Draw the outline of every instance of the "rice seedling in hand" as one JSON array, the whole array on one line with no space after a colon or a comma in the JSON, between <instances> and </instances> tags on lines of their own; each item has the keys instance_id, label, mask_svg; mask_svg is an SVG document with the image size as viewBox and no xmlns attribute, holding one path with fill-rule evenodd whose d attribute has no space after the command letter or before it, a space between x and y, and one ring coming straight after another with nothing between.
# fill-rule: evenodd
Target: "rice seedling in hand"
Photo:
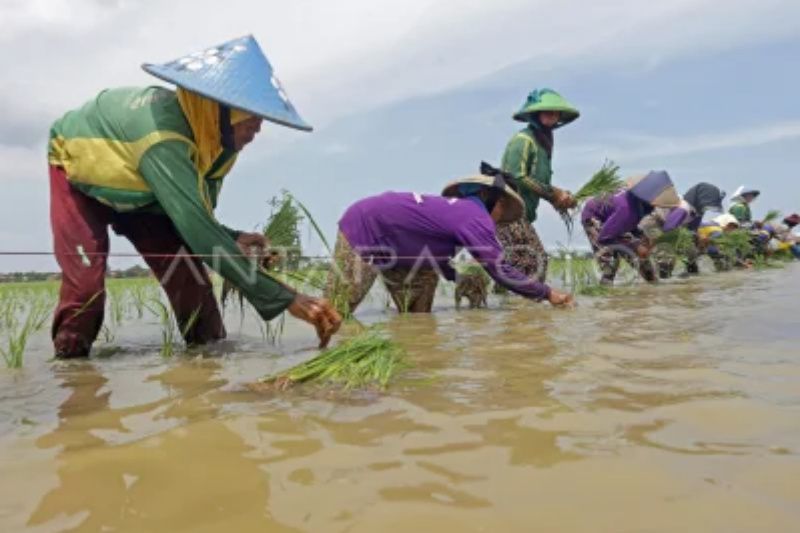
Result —
<instances>
[{"instance_id":1,"label":"rice seedling in hand","mask_svg":"<svg viewBox=\"0 0 800 533\"><path fill-rule=\"evenodd\" d=\"M611 195L624 188L624 182L619 173L620 167L612 161L606 161L600 169L591 177L589 181L580 188L574 195L574 197L579 207L588 200L595 197Z\"/></svg>"},{"instance_id":2,"label":"rice seedling in hand","mask_svg":"<svg viewBox=\"0 0 800 533\"><path fill-rule=\"evenodd\" d=\"M260 269L267 271L277 268L282 258L284 265L296 268L301 255L300 227L303 217L290 194L285 190L280 198L274 197L268 202L272 209L271 213L264 227L263 234L267 239L269 248L262 257L254 257L252 261L258 261ZM232 294L237 294L241 309L244 305L244 300L242 295L235 286L226 280L223 284L221 296L223 306Z\"/></svg>"},{"instance_id":3,"label":"rice seedling in hand","mask_svg":"<svg viewBox=\"0 0 800 533\"><path fill-rule=\"evenodd\" d=\"M624 187L624 182L619 173L620 167L611 161L606 161L603 165L573 196L577 204L575 208L571 210L562 210L558 212L564 222L570 235L574 226L574 221L575 217L582 207L585 202L592 198L607 196L615 193Z\"/></svg>"},{"instance_id":4,"label":"rice seedling in hand","mask_svg":"<svg viewBox=\"0 0 800 533\"><path fill-rule=\"evenodd\" d=\"M297 384L310 384L327 385L347 391L358 389L374 388L385 389L394 375L401 370L408 367L404 360L404 351L382 333L380 329L373 327L364 330L354 337L342 342L335 347L326 350L310 360L277 374L262 379L261 383L268 384L281 391Z\"/></svg>"}]
</instances>

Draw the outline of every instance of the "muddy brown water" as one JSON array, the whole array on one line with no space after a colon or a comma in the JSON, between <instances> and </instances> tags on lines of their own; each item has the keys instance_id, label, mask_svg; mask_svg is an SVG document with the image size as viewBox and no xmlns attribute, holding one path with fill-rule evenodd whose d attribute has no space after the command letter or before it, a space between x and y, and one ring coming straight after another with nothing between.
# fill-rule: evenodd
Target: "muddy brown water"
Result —
<instances>
[{"instance_id":1,"label":"muddy brown water","mask_svg":"<svg viewBox=\"0 0 800 533\"><path fill-rule=\"evenodd\" d=\"M513 298L491 301L491 310L454 310L451 296L442 296L433 316L399 316L383 310L380 302L360 314L366 322L384 321L392 337L406 348L414 367L383 394L367 393L344 399L301 389L278 395L258 394L244 389L245 382L311 356L311 331L290 321L278 347L265 344L249 323L229 317L230 340L203 352L164 359L157 352L159 329L150 323L127 323L113 341L122 351L110 357L72 363L51 362L45 333L33 339L22 371L0 370L0 531L290 531L355 532L586 531L633 532L716 531L797 531L800 520L800 329L798 323L800 265L779 270L711 276L653 287L637 286L605 298L582 298L577 309L561 312Z\"/></svg>"}]
</instances>

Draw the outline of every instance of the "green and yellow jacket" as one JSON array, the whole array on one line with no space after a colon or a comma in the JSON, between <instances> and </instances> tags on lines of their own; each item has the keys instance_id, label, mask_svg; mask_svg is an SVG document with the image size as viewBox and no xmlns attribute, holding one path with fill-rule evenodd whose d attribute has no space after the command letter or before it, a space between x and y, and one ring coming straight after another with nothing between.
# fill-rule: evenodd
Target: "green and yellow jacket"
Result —
<instances>
[{"instance_id":1,"label":"green and yellow jacket","mask_svg":"<svg viewBox=\"0 0 800 533\"><path fill-rule=\"evenodd\" d=\"M80 108L67 113L52 126L48 154L49 163L64 168L70 182L76 189L119 212L144 211L164 214L169 217L192 253L204 256L204 262L241 290L263 319L268 320L280 314L294 300L294 294L275 280L259 272L252 283L250 260L243 258L235 240L238 234L217 222L213 214L224 178L235 162L236 153L225 149L205 175L200 176L192 157L196 149L191 130L174 92L160 87L124 88L106 90Z\"/></svg>"},{"instance_id":2,"label":"green and yellow jacket","mask_svg":"<svg viewBox=\"0 0 800 533\"><path fill-rule=\"evenodd\" d=\"M541 197L548 198L552 197L553 191L551 184L552 176L551 161L546 151L538 145L530 125L516 134L508 143L503 156L501 164L503 170L513 175L516 179L519 192L526 204L526 217L529 222L534 222L537 217L537 211Z\"/></svg>"},{"instance_id":3,"label":"green and yellow jacket","mask_svg":"<svg viewBox=\"0 0 800 533\"><path fill-rule=\"evenodd\" d=\"M744 224L752 222L752 216L750 207L747 203L743 202L735 202L730 205L729 209L729 213L735 217L740 224Z\"/></svg>"}]
</instances>

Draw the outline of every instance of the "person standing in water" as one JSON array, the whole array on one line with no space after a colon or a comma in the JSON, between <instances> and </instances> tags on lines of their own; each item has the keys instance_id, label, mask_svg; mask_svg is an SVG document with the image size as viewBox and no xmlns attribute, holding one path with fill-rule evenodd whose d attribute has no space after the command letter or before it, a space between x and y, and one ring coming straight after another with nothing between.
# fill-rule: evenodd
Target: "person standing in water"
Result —
<instances>
[{"instance_id":1,"label":"person standing in water","mask_svg":"<svg viewBox=\"0 0 800 533\"><path fill-rule=\"evenodd\" d=\"M725 193L715 186L709 183L701 182L691 187L684 195L679 206L672 209L657 208L640 222L639 228L650 241L654 242L665 233L681 228L685 228L695 234L700 226L704 216L708 211L721 213L723 209L722 203ZM659 267L659 274L662 279L670 277L675 267L676 259L670 250L656 251L656 261ZM697 263L697 252L692 252L685 258L687 274L699 274L699 267Z\"/></svg>"},{"instance_id":2,"label":"person standing in water","mask_svg":"<svg viewBox=\"0 0 800 533\"><path fill-rule=\"evenodd\" d=\"M731 199L732 203L729 207L728 212L737 218L738 222L743 226L749 225L753 223L752 214L750 205L760 194L761 191L741 185L736 191Z\"/></svg>"},{"instance_id":3,"label":"person standing in water","mask_svg":"<svg viewBox=\"0 0 800 533\"><path fill-rule=\"evenodd\" d=\"M552 162L554 142L554 130L579 118L579 111L554 90L545 88L532 91L519 111L513 115L513 119L528 125L514 135L508 143L502 158L501 168L515 178L517 188L525 202L525 216L513 222L497 224L497 234L509 263L529 277L535 277L543 282L546 278L548 257L543 245L533 225L536 220L539 203L542 198L550 202L559 212L575 207L576 201L569 192L552 185Z\"/></svg>"},{"instance_id":4,"label":"person standing in water","mask_svg":"<svg viewBox=\"0 0 800 533\"><path fill-rule=\"evenodd\" d=\"M101 327L104 311L109 227L132 242L163 286L187 343L200 344L226 337L226 330L203 262L237 287L265 321L286 311L315 326L321 345L326 344L342 320L327 301L299 294L266 275L255 271L246 253L264 249L268 244L263 235L232 230L219 223L213 215L222 184L240 152L255 138L264 120L302 130L311 130L293 108L254 37L246 36L160 65L144 64L144 71L178 86L176 91L161 87L105 89L80 108L68 112L52 125L49 144L50 212L56 258L63 274L59 302L53 319L52 334L56 358L87 357Z\"/></svg>"},{"instance_id":5,"label":"person standing in water","mask_svg":"<svg viewBox=\"0 0 800 533\"><path fill-rule=\"evenodd\" d=\"M595 254L595 258L602 273L600 284L610 285L614 282L619 265L619 259L623 258L636 267L641 275L646 281L653 282L657 281L657 275L649 259L654 243L647 238L639 227L642 220L657 208L672 209L681 205L681 200L668 173L664 171L652 171L645 175L631 178L627 181L626 189L608 198L593 198L586 203L581 214L581 221L589 241Z\"/></svg>"}]
</instances>

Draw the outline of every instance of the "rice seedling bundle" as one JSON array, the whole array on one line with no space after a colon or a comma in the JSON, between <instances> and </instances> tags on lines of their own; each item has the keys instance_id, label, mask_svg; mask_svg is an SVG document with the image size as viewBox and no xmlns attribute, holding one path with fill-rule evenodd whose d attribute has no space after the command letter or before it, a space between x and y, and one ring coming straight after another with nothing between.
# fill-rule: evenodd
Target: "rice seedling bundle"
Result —
<instances>
[{"instance_id":1,"label":"rice seedling bundle","mask_svg":"<svg viewBox=\"0 0 800 533\"><path fill-rule=\"evenodd\" d=\"M600 169L591 177L589 181L580 188L574 195L574 197L579 206L591 198L605 196L613 194L620 190L624 187L624 180L620 177L619 172L620 167L611 161L606 161Z\"/></svg>"},{"instance_id":2,"label":"rice seedling bundle","mask_svg":"<svg viewBox=\"0 0 800 533\"><path fill-rule=\"evenodd\" d=\"M383 335L380 329L373 327L361 332L354 337L344 341L333 348L327 349L314 358L282 372L262 379L261 383L268 384L279 390L283 390L297 384L312 384L327 385L346 390L373 388L385 389L394 375L408 366L404 359L404 350Z\"/></svg>"},{"instance_id":3,"label":"rice seedling bundle","mask_svg":"<svg viewBox=\"0 0 800 533\"><path fill-rule=\"evenodd\" d=\"M264 227L263 233L269 242L270 249L259 265L263 272L269 271L275 278L290 284L304 284L320 290L324 288L324 281L321 281L319 271L300 272L299 263L302 258L301 235L301 226L306 220L320 239L331 256L331 247L310 211L288 191L283 191L281 198L274 197L268 202L272 207L272 211ZM243 297L236 287L225 280L222 287L221 298L223 306L231 294L237 294L240 306L244 305ZM281 265L278 260L283 252Z\"/></svg>"},{"instance_id":4,"label":"rice seedling bundle","mask_svg":"<svg viewBox=\"0 0 800 533\"><path fill-rule=\"evenodd\" d=\"M745 258L752 255L755 249L752 242L752 237L749 231L744 229L739 229L725 232L714 240L714 243L717 247L722 255L730 259Z\"/></svg>"},{"instance_id":5,"label":"rice seedling bundle","mask_svg":"<svg viewBox=\"0 0 800 533\"><path fill-rule=\"evenodd\" d=\"M780 218L781 214L781 212L773 209L774 210L769 210L765 216L762 220L762 224L768 224Z\"/></svg>"},{"instance_id":6,"label":"rice seedling bundle","mask_svg":"<svg viewBox=\"0 0 800 533\"><path fill-rule=\"evenodd\" d=\"M656 244L658 252L667 254L673 257L689 257L695 252L695 240L694 233L686 228L680 227L664 233L656 240Z\"/></svg>"},{"instance_id":7,"label":"rice seedling bundle","mask_svg":"<svg viewBox=\"0 0 800 533\"><path fill-rule=\"evenodd\" d=\"M571 235L574 224L575 217L582 207L585 202L592 198L612 195L624 187L624 181L619 174L620 167L611 161L606 161L603 165L573 196L577 204L575 208L571 210L562 210L558 212Z\"/></svg>"}]
</instances>

